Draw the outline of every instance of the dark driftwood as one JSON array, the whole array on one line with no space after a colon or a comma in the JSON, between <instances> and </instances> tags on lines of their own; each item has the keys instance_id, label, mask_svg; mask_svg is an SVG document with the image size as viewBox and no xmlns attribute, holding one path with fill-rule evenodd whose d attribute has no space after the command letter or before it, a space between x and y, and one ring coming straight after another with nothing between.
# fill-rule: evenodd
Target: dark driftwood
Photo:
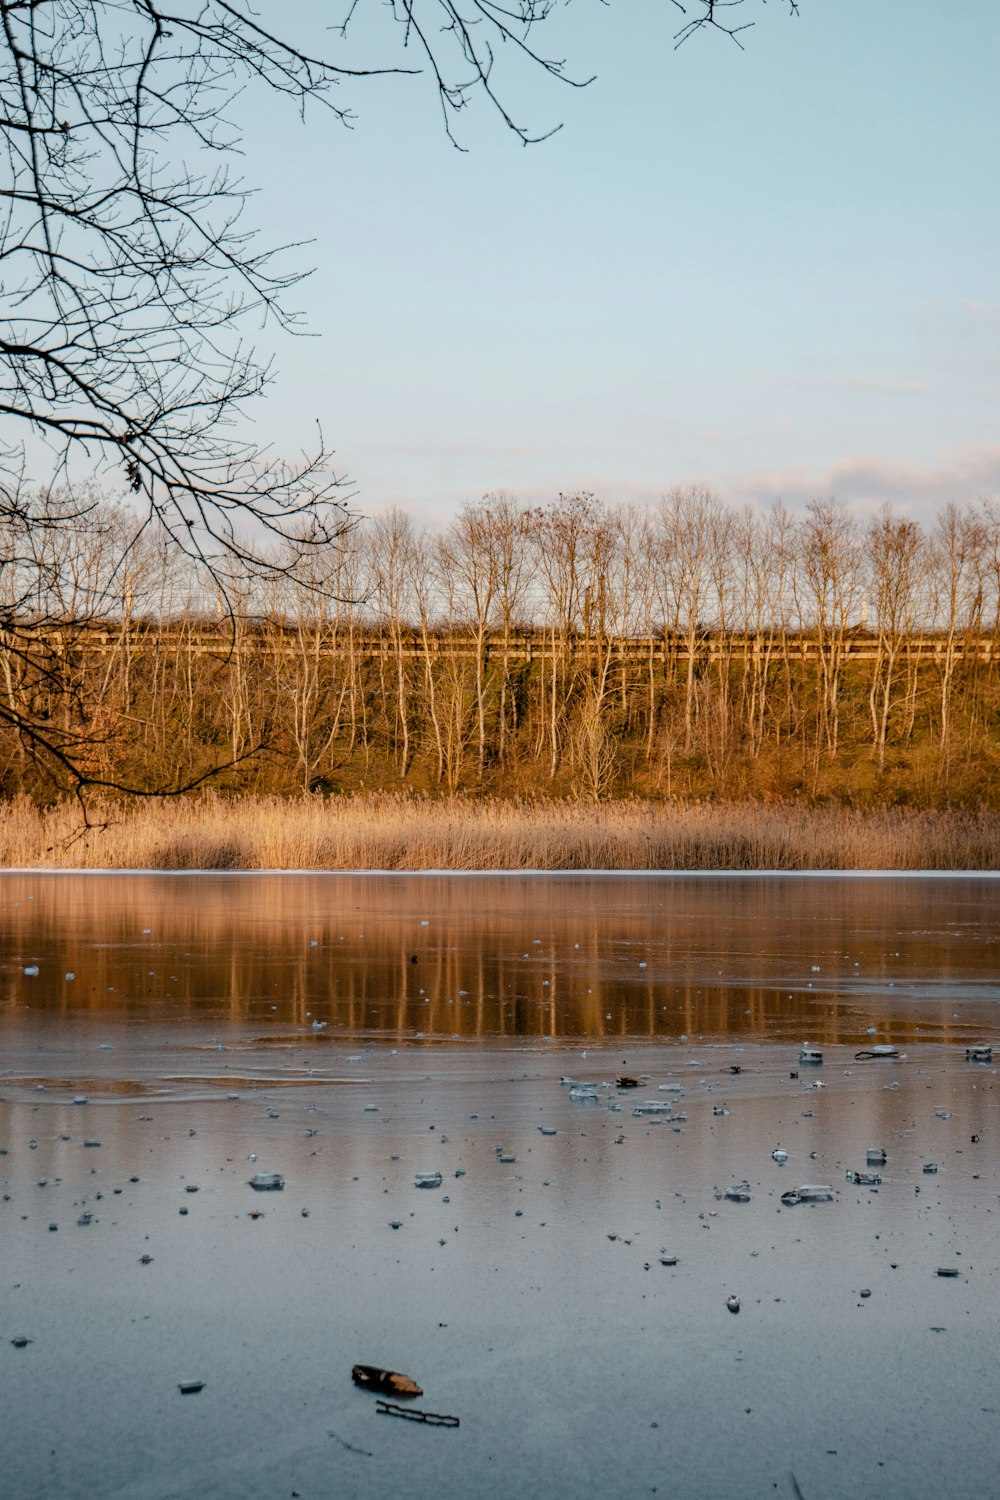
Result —
<instances>
[{"instance_id":1,"label":"dark driftwood","mask_svg":"<svg viewBox=\"0 0 1000 1500\"><path fill-rule=\"evenodd\" d=\"M403 1398L417 1397L423 1394L422 1388L407 1375L366 1365L355 1365L352 1369L352 1378L356 1384L366 1389Z\"/></svg>"}]
</instances>

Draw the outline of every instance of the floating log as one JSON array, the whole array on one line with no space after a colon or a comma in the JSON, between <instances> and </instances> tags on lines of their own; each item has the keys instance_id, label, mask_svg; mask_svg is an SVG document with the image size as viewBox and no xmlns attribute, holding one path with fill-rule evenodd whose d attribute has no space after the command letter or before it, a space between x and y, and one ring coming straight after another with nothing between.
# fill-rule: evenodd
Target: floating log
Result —
<instances>
[{"instance_id":1,"label":"floating log","mask_svg":"<svg viewBox=\"0 0 1000 1500\"><path fill-rule=\"evenodd\" d=\"M352 1369L352 1378L356 1384L366 1389L403 1398L411 1398L421 1396L424 1390L407 1375L366 1365L355 1365Z\"/></svg>"}]
</instances>

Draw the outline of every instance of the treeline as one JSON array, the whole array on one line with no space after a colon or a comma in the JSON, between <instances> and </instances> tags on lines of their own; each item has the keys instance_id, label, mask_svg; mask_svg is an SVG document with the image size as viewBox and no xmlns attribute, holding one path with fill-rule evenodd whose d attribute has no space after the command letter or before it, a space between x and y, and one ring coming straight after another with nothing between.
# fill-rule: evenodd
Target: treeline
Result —
<instances>
[{"instance_id":1,"label":"treeline","mask_svg":"<svg viewBox=\"0 0 1000 1500\"><path fill-rule=\"evenodd\" d=\"M59 749L70 751L93 780L150 790L195 780L215 768L217 788L248 793L392 789L527 795L773 798L793 796L932 805L996 802L1000 757L1000 505L992 501L945 506L928 529L885 508L864 524L835 501L813 502L802 511L727 507L707 490L671 490L656 507L610 506L585 493L529 510L501 491L467 505L446 525L425 528L400 511L355 525L334 547L276 554L270 576L226 574L217 593L183 572L162 540L138 531L127 512L100 504L57 526L33 528L32 550L0 558L1 777L3 793L49 797L60 785ZM56 755L40 754L23 731L28 722L46 725Z\"/></svg>"}]
</instances>

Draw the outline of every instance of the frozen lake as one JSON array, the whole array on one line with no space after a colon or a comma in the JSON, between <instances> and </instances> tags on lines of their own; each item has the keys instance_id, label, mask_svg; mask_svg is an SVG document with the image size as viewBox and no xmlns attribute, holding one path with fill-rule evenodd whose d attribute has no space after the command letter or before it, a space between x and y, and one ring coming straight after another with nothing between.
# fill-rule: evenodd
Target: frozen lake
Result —
<instances>
[{"instance_id":1,"label":"frozen lake","mask_svg":"<svg viewBox=\"0 0 1000 1500\"><path fill-rule=\"evenodd\" d=\"M995 877L171 876L0 875L3 1340L0 1347L8 1444L1 1492L12 1497L359 1496L727 1495L973 1497L996 1493L1000 1148L995 1068L965 1060L966 1046L1000 1044L1000 886ZM459 1417L457 1431L383 1417L349 1377L357 1361L408 1372L425 1388L415 1407ZM831 1185L832 1201L785 1206L781 1194L806 1183ZM281 1172L282 1193L253 1193L253 1171ZM798 1065L803 1039L824 1049L821 1068ZM905 1058L856 1060L874 1044L895 1045ZM597 1085L594 1099L572 1098L564 1075ZM875 1188L847 1181L847 1171L877 1172ZM435 1170L442 1186L418 1189L414 1175ZM675 1116L632 1113L650 1099ZM721 1196L746 1180L748 1203Z\"/></svg>"}]
</instances>

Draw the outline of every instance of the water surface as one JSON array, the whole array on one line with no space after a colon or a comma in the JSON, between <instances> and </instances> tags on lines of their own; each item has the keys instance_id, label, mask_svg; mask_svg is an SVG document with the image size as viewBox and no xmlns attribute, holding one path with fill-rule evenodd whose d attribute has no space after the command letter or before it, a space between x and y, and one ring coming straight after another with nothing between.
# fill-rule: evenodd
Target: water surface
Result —
<instances>
[{"instance_id":1,"label":"water surface","mask_svg":"<svg viewBox=\"0 0 1000 1500\"><path fill-rule=\"evenodd\" d=\"M8 1444L2 1492L20 1500L72 1497L428 1497L682 1494L702 1498L806 1495L980 1499L996 1491L1000 1171L997 1073L964 1057L970 1042L998 1043L997 882L991 878L212 876L0 876L0 1183L4 1280L0 1353ZM384 1418L349 1379L356 1360L406 1370L426 1389L417 1407L460 1416L458 1431ZM808 1181L832 1185L832 1202L786 1208L781 1193ZM877 1144L888 1156L876 1190L846 1181ZM636 1099L671 1100L684 1120L633 1115ZM256 1195L247 1181L255 1170L282 1172L283 1192ZM856 1051L894 1041L906 1060L856 1061ZM822 1068L798 1066L802 1039L823 1045ZM568 1074L597 1084L593 1102L570 1098ZM423 1171L441 1171L440 1190L414 1186ZM719 1196L745 1178L749 1203ZM642 1076L639 1090L616 1089L619 1074ZM206 1382L196 1397L177 1391L188 1377Z\"/></svg>"},{"instance_id":2,"label":"water surface","mask_svg":"<svg viewBox=\"0 0 1000 1500\"><path fill-rule=\"evenodd\" d=\"M159 875L11 875L0 877L0 936L6 1024L58 1014L61 1021L196 1022L229 1029L324 1021L330 1030L371 1038L547 1039L676 1038L684 1034L773 1041L807 1030L827 1042L859 1040L875 1015L908 1039L921 1027L953 1040L988 1023L1000 993L1000 881L998 877L743 876Z\"/></svg>"}]
</instances>

